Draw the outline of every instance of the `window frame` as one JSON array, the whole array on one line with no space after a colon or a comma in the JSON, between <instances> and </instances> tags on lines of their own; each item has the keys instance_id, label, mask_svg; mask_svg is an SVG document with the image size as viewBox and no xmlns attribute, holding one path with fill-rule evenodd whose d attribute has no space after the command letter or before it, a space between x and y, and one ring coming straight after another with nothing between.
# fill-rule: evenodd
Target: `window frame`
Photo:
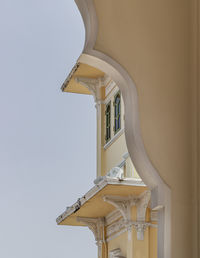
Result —
<instances>
[{"instance_id":1,"label":"window frame","mask_svg":"<svg viewBox=\"0 0 200 258\"><path fill-rule=\"evenodd\" d=\"M105 139L106 143L110 141L111 139L111 101L110 101L106 104L105 115ZM109 112L107 112L108 107L110 107L110 108ZM109 134L108 136L108 132L109 130ZM108 118L107 116L108 114ZM108 137L109 135L109 139Z\"/></svg>"},{"instance_id":2,"label":"window frame","mask_svg":"<svg viewBox=\"0 0 200 258\"><path fill-rule=\"evenodd\" d=\"M119 91L115 94L113 103L114 109L114 125L113 127L114 135L121 130L121 92ZM116 100L119 95L119 101L120 99L119 103L116 104ZM119 127L116 130L116 120L119 122L117 122ZM119 105L118 112L117 114L116 110L116 106Z\"/></svg>"}]
</instances>

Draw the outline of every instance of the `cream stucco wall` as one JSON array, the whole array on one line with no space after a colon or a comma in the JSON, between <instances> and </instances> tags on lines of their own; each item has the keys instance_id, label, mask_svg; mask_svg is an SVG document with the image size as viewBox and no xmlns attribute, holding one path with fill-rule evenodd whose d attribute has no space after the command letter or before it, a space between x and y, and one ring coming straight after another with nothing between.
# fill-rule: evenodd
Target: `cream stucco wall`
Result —
<instances>
[{"instance_id":1,"label":"cream stucco wall","mask_svg":"<svg viewBox=\"0 0 200 258\"><path fill-rule=\"evenodd\" d=\"M115 0L94 0L99 24L99 30L95 48L111 57L124 67L135 82L138 93L140 122L144 144L150 159L160 175L172 191L172 258L186 258L191 257L192 253L197 256L197 229L195 236L192 230L191 220L193 208L192 196L197 204L198 186L192 187L192 179L194 175L198 183L198 158L197 154L199 143L197 128L199 121L197 113L199 103L195 97L191 99L195 94L194 84L199 85L198 78L191 82L191 61L195 68L195 49L193 53L193 59L190 52L191 40L197 40L192 37L190 9L190 4L196 2L187 0L153 1L129 0L125 1ZM193 247L196 242L196 251ZM199 208L197 206L195 215ZM192 28L196 29L194 24Z\"/></svg>"},{"instance_id":2,"label":"cream stucco wall","mask_svg":"<svg viewBox=\"0 0 200 258\"><path fill-rule=\"evenodd\" d=\"M101 128L101 143L99 140L96 144L101 146L101 175L103 176L108 172L114 167L118 166L123 160L123 156L126 152L127 154L127 149L126 142L123 130L124 130L124 105L123 100L121 95L121 132L123 133L112 142L113 138L115 138L115 135L113 127L114 127L114 106L113 104L115 96L119 91L119 88L115 85L113 89L106 95L105 91L105 87L102 95L106 97L102 99L105 101L101 105L101 120L99 121L99 125ZM106 143L105 137L106 135L106 115L105 117L106 106L109 102L111 105L111 139ZM108 144L111 142L113 143L106 147L106 144Z\"/></svg>"},{"instance_id":3,"label":"cream stucco wall","mask_svg":"<svg viewBox=\"0 0 200 258\"><path fill-rule=\"evenodd\" d=\"M127 148L125 142L125 138L124 134L120 136L110 147L105 150L104 151L104 158L103 163L104 161L104 169L105 169L103 173L105 173L110 172L108 171L114 167L115 167L123 161L123 155L127 152Z\"/></svg>"},{"instance_id":4,"label":"cream stucco wall","mask_svg":"<svg viewBox=\"0 0 200 258\"><path fill-rule=\"evenodd\" d=\"M124 101L121 95L121 128L119 132L115 135L113 127L114 127L114 107L113 103L116 94L120 92L116 84L111 91L106 96L105 91L105 87L102 88L102 96L105 96L104 101L101 105L100 109L101 109L100 113L97 118L97 130L101 132L101 138L99 138L97 132L97 150L101 149L101 161L98 160L97 162L101 162L101 176L104 176L108 172L114 167L118 166L120 163L124 161L124 155L128 153L124 132L124 125L125 127L124 118ZM106 131L106 118L105 114L106 106L109 102L111 105L111 138L107 143L105 139ZM139 178L135 168L129 156L126 160L125 171L125 176ZM99 173L96 174L99 175Z\"/></svg>"},{"instance_id":5,"label":"cream stucco wall","mask_svg":"<svg viewBox=\"0 0 200 258\"><path fill-rule=\"evenodd\" d=\"M108 247L108 253L112 250L119 248L121 249L122 255L127 256L127 252L129 252L129 249L127 241L128 235L128 233L126 232L122 234L118 237L110 241L109 240Z\"/></svg>"},{"instance_id":6,"label":"cream stucco wall","mask_svg":"<svg viewBox=\"0 0 200 258\"><path fill-rule=\"evenodd\" d=\"M148 227L145 231L144 236L144 240L138 240L137 236L137 232L133 226L130 233L126 232L123 233L113 239L109 240L107 245L108 251L108 253L114 249L120 248L122 252L123 255L127 258L153 258L157 257L157 229L154 227ZM132 220L135 221L136 219L136 208L134 205L131 212L132 216ZM146 219L148 222L150 218L149 215L150 210L148 208L147 211Z\"/></svg>"}]
</instances>

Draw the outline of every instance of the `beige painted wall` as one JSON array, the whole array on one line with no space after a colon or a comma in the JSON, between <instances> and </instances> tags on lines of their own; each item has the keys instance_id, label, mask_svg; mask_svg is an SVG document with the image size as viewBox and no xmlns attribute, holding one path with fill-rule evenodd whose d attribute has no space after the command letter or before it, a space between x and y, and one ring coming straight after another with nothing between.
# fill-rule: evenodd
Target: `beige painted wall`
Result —
<instances>
[{"instance_id":1,"label":"beige painted wall","mask_svg":"<svg viewBox=\"0 0 200 258\"><path fill-rule=\"evenodd\" d=\"M122 255L127 256L127 251L129 251L128 242L127 244L128 233L126 232L122 233L121 235L114 239L108 242L108 253L113 250L119 248L121 249Z\"/></svg>"},{"instance_id":2,"label":"beige painted wall","mask_svg":"<svg viewBox=\"0 0 200 258\"><path fill-rule=\"evenodd\" d=\"M128 258L153 258L157 257L157 229L152 227L148 227L145 232L144 235L144 240L141 240L143 241L137 239L137 233L133 226L131 233L131 237L129 240L128 233L128 232L123 233L108 242L107 246L108 248L108 253L113 250L117 248L121 249L123 255Z\"/></svg>"},{"instance_id":3,"label":"beige painted wall","mask_svg":"<svg viewBox=\"0 0 200 258\"><path fill-rule=\"evenodd\" d=\"M125 142L125 138L124 134L120 136L108 149L104 150L104 165L105 173L109 172L109 170L121 163L123 160L123 155L127 152L127 148Z\"/></svg>"},{"instance_id":4,"label":"beige painted wall","mask_svg":"<svg viewBox=\"0 0 200 258\"><path fill-rule=\"evenodd\" d=\"M124 160L123 156L128 152L125 137L124 132L117 138L113 141L113 143L107 148L103 148L106 144L105 138L106 132L106 118L105 113L106 105L111 102L111 140L115 137L114 130L113 131L114 121L114 108L113 104L115 95L119 92L119 89L116 85L112 90L106 97L104 100L106 104L101 104L101 120L97 119L98 126L97 127L98 129L101 125L101 141L100 143L100 138L97 137L97 146L101 145L101 175L103 176L108 172L114 167L119 165ZM139 177L133 164L130 158L127 158L126 162L125 175L126 176L132 177L139 178ZM121 130L124 130L124 104L122 96L121 97ZM105 95L104 91L102 95ZM99 147L96 148L99 150ZM96 174L99 175L99 173Z\"/></svg>"},{"instance_id":5,"label":"beige painted wall","mask_svg":"<svg viewBox=\"0 0 200 258\"><path fill-rule=\"evenodd\" d=\"M102 159L101 160L102 166L101 175L104 175L103 176L108 172L114 167L118 166L123 160L123 155L127 152L127 148L124 133L116 139L115 140L109 147L105 149L104 147L106 144L105 138L106 132L106 127L105 112L106 106L110 101L111 103L111 141L115 136L113 128L114 124L114 108L113 104L115 95L119 91L118 87L114 86L116 87L109 93L105 99L105 104L102 104L101 121L101 131L102 135L101 137L102 141L101 144L102 150L101 154ZM123 131L124 127L124 106L122 96L121 97L121 128ZM100 144L99 141L98 144Z\"/></svg>"},{"instance_id":6,"label":"beige painted wall","mask_svg":"<svg viewBox=\"0 0 200 258\"><path fill-rule=\"evenodd\" d=\"M193 86L199 86L199 77L193 81L189 75L193 74L198 75L198 71L194 72L190 65L194 66L197 62L195 52L189 43L193 40L195 45L197 39L192 37L190 14L190 3L196 1L182 0L155 0L151 1L131 0L94 0L99 24L99 31L95 48L113 58L126 69L134 81L138 90L140 118L143 141L150 159L162 178L172 188L172 258L186 258L191 257L194 247L195 238L193 238L191 222L193 206L192 197L197 204L199 191L197 184L195 189L192 185L192 177L196 176L194 182L198 182L199 165L198 160L199 141L198 134L199 119L197 113L199 102L195 99L196 93ZM193 102L196 101L196 105L190 102L193 95ZM192 48L193 58L190 51ZM196 212L200 209L196 207Z\"/></svg>"}]
</instances>

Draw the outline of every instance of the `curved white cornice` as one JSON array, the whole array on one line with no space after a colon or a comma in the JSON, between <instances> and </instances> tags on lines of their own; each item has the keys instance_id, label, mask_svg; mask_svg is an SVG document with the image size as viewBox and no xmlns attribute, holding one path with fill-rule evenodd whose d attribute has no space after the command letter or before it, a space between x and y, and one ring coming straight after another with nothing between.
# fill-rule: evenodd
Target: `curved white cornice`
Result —
<instances>
[{"instance_id":1,"label":"curved white cornice","mask_svg":"<svg viewBox=\"0 0 200 258\"><path fill-rule=\"evenodd\" d=\"M93 0L75 0L76 3L82 16L85 28L85 39L84 52L87 53L87 51L93 49L94 45L96 41L98 29L98 22L95 9L93 2Z\"/></svg>"},{"instance_id":2,"label":"curved white cornice","mask_svg":"<svg viewBox=\"0 0 200 258\"><path fill-rule=\"evenodd\" d=\"M96 41L98 30L98 23L94 4L92 0L75 0L83 19L85 27L85 44L83 52L78 61L94 67L102 71L110 77L117 84L121 91L124 100L125 110L125 134L128 151L136 169L143 181L151 190L151 203L152 209L159 210L161 206L165 208L159 211L158 230L158 258L171 258L171 190L162 179L152 164L145 150L144 144L142 139L140 126L138 104L138 96L136 86L134 82L125 69L118 63L110 57L99 51L94 50L94 46Z\"/></svg>"}]
</instances>

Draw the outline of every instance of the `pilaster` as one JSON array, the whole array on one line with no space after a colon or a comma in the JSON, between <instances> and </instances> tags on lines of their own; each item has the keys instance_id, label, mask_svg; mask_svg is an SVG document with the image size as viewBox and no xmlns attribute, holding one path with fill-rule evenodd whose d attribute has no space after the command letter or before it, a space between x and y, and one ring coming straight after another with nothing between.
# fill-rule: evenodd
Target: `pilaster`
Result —
<instances>
[{"instance_id":1,"label":"pilaster","mask_svg":"<svg viewBox=\"0 0 200 258\"><path fill-rule=\"evenodd\" d=\"M93 218L81 217L77 217L77 221L81 222L87 226L93 233L95 238L96 244L98 247L98 257L101 257L102 251L102 246L104 241L105 243L104 234L104 227L105 223L104 222L104 218Z\"/></svg>"}]
</instances>

